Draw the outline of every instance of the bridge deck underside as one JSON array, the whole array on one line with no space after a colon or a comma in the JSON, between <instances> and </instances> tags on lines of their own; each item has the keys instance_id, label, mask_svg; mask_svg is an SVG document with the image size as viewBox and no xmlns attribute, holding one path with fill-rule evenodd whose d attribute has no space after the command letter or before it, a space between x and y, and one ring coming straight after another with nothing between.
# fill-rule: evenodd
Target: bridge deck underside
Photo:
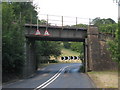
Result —
<instances>
[{"instance_id":1,"label":"bridge deck underside","mask_svg":"<svg viewBox=\"0 0 120 90\"><path fill-rule=\"evenodd\" d=\"M72 39L74 38L67 38L53 37L46 37L48 36L42 37L36 36L26 35L26 38L28 38L32 40L36 40L45 41L66 41L79 42L84 42L86 40L84 39L76 38Z\"/></svg>"}]
</instances>

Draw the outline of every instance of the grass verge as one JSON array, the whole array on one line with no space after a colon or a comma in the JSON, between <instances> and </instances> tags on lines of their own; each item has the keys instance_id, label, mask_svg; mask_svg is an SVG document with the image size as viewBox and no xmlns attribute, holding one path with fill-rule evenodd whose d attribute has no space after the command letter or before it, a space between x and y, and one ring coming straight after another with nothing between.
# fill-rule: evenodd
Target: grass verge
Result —
<instances>
[{"instance_id":1,"label":"grass verge","mask_svg":"<svg viewBox=\"0 0 120 90\"><path fill-rule=\"evenodd\" d=\"M77 52L73 51L69 49L63 48L61 52L62 52L62 55L60 56L78 56L81 55Z\"/></svg>"},{"instance_id":2,"label":"grass verge","mask_svg":"<svg viewBox=\"0 0 120 90\"><path fill-rule=\"evenodd\" d=\"M88 74L95 84L97 88L118 88L118 72L116 71L95 71L91 72L88 72Z\"/></svg>"},{"instance_id":3,"label":"grass verge","mask_svg":"<svg viewBox=\"0 0 120 90\"><path fill-rule=\"evenodd\" d=\"M47 64L49 63L45 63L43 64L39 64L38 69L41 69L50 65L56 64L60 64L58 63L51 63Z\"/></svg>"}]
</instances>

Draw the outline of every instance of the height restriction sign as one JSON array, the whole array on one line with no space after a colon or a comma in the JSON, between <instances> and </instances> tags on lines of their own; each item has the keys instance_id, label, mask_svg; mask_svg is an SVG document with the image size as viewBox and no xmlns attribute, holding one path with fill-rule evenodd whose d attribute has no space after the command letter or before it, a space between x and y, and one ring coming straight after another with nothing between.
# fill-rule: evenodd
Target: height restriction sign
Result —
<instances>
[{"instance_id":1,"label":"height restriction sign","mask_svg":"<svg viewBox=\"0 0 120 90\"><path fill-rule=\"evenodd\" d=\"M50 34L47 30L44 32L44 36L50 36Z\"/></svg>"},{"instance_id":2,"label":"height restriction sign","mask_svg":"<svg viewBox=\"0 0 120 90\"><path fill-rule=\"evenodd\" d=\"M40 31L37 29L37 32L36 30L35 35L41 35Z\"/></svg>"}]
</instances>

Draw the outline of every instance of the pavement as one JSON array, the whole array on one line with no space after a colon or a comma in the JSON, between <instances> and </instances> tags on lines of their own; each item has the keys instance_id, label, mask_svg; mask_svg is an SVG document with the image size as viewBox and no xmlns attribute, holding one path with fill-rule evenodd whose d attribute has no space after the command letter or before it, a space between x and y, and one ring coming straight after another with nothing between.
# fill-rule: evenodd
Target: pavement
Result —
<instances>
[{"instance_id":1,"label":"pavement","mask_svg":"<svg viewBox=\"0 0 120 90\"><path fill-rule=\"evenodd\" d=\"M64 64L57 64L49 65L40 70L38 70L36 75L32 77L25 79L20 80L13 83L6 84L2 86L4 88L1 90L9 90L18 89L16 90L21 89L19 90L23 89L34 90L38 90L52 88L67 88L65 89L70 88L77 88L75 89L84 88L95 88L94 84L93 83L89 77L84 73L78 72L80 67L83 65L79 63L69 63L71 64L66 63Z\"/></svg>"}]
</instances>

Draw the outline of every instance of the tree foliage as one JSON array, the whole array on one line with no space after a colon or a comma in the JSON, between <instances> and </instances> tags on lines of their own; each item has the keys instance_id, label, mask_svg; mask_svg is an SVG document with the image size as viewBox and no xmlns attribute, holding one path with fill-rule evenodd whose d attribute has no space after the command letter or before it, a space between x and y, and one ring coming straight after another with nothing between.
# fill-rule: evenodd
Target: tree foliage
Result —
<instances>
[{"instance_id":1,"label":"tree foliage","mask_svg":"<svg viewBox=\"0 0 120 90\"><path fill-rule=\"evenodd\" d=\"M42 63L47 63L48 61L49 59L50 61L50 56L54 57L53 56L56 58L60 55L61 55L61 47L60 42L44 41L40 41L36 42L36 52L37 56L36 54L37 58L37 68L39 64ZM44 58L45 58L45 60L41 60Z\"/></svg>"},{"instance_id":2,"label":"tree foliage","mask_svg":"<svg viewBox=\"0 0 120 90\"><path fill-rule=\"evenodd\" d=\"M112 59L117 62L119 62L119 59L118 58L120 54L118 50L118 37L117 39L118 35L118 30L116 30L116 34L115 32L116 36L114 40L109 40L108 42L109 48L108 48L111 53Z\"/></svg>"},{"instance_id":3,"label":"tree foliage","mask_svg":"<svg viewBox=\"0 0 120 90\"><path fill-rule=\"evenodd\" d=\"M29 3L27 2L21 2L23 3L19 2L14 2L12 5L14 6L13 9L16 16L14 19L15 21L18 20L20 21L21 20L25 23L29 23L36 24L37 20L37 11L36 13L35 8L30 1Z\"/></svg>"},{"instance_id":4,"label":"tree foliage","mask_svg":"<svg viewBox=\"0 0 120 90\"><path fill-rule=\"evenodd\" d=\"M71 45L71 50L78 52L79 52L81 57L83 57L84 53L84 48L83 43L79 42L72 42Z\"/></svg>"},{"instance_id":5,"label":"tree foliage","mask_svg":"<svg viewBox=\"0 0 120 90\"><path fill-rule=\"evenodd\" d=\"M101 32L108 33L115 34L115 33L117 29L117 24L109 24L105 25L100 25L99 28L100 33Z\"/></svg>"},{"instance_id":6,"label":"tree foliage","mask_svg":"<svg viewBox=\"0 0 120 90\"><path fill-rule=\"evenodd\" d=\"M94 20L93 18L92 24L93 24L98 27L100 33L101 32L108 33L115 34L115 33L117 29L117 25L115 21L110 18L106 19L95 18Z\"/></svg>"},{"instance_id":7,"label":"tree foliage","mask_svg":"<svg viewBox=\"0 0 120 90\"><path fill-rule=\"evenodd\" d=\"M25 58L24 51L25 53L24 45L25 41L24 30L23 24L28 23L36 24L37 22L37 12L35 11L35 7L31 4L33 3L23 2L14 2L12 3L2 3L2 18L3 24L2 22L3 32L2 36L3 40L2 44L3 46L3 63L2 61L3 68L3 75L8 75L6 74L10 73L8 74L13 73L18 75L19 73L19 76L23 68ZM60 55L61 54L60 45L58 42L53 42L41 41L36 43L36 51L38 55L50 56L52 55L56 57ZM42 20L43 21L39 21L39 23L46 23L46 21Z\"/></svg>"},{"instance_id":8,"label":"tree foliage","mask_svg":"<svg viewBox=\"0 0 120 90\"><path fill-rule=\"evenodd\" d=\"M63 42L64 48L69 49L70 49L71 45L71 43L69 42Z\"/></svg>"},{"instance_id":9,"label":"tree foliage","mask_svg":"<svg viewBox=\"0 0 120 90\"><path fill-rule=\"evenodd\" d=\"M104 25L107 24L105 25L110 24L115 24L115 21L110 18L106 19L100 19L100 17L96 17L98 18L93 19L92 24L94 24L96 26Z\"/></svg>"},{"instance_id":10,"label":"tree foliage","mask_svg":"<svg viewBox=\"0 0 120 90\"><path fill-rule=\"evenodd\" d=\"M24 43L23 33L22 29L23 29L20 24L16 22L17 23L13 24L13 21L16 16L15 12L14 14L14 8L13 10L14 6L12 4L4 3L2 5L2 17L3 21L2 19L3 23L2 21L3 32L2 36L3 42L2 40L3 52L2 56L3 58L3 63L2 61L3 65L2 63L3 69L3 74L6 73L14 73L18 74L21 73L24 62L24 56L23 51L24 51L23 47Z\"/></svg>"},{"instance_id":11,"label":"tree foliage","mask_svg":"<svg viewBox=\"0 0 120 90\"><path fill-rule=\"evenodd\" d=\"M37 44L36 47L37 45L36 50L37 54L43 56L55 56L56 57L60 55L61 53L61 47L60 42L44 41L39 41L35 44Z\"/></svg>"}]
</instances>

